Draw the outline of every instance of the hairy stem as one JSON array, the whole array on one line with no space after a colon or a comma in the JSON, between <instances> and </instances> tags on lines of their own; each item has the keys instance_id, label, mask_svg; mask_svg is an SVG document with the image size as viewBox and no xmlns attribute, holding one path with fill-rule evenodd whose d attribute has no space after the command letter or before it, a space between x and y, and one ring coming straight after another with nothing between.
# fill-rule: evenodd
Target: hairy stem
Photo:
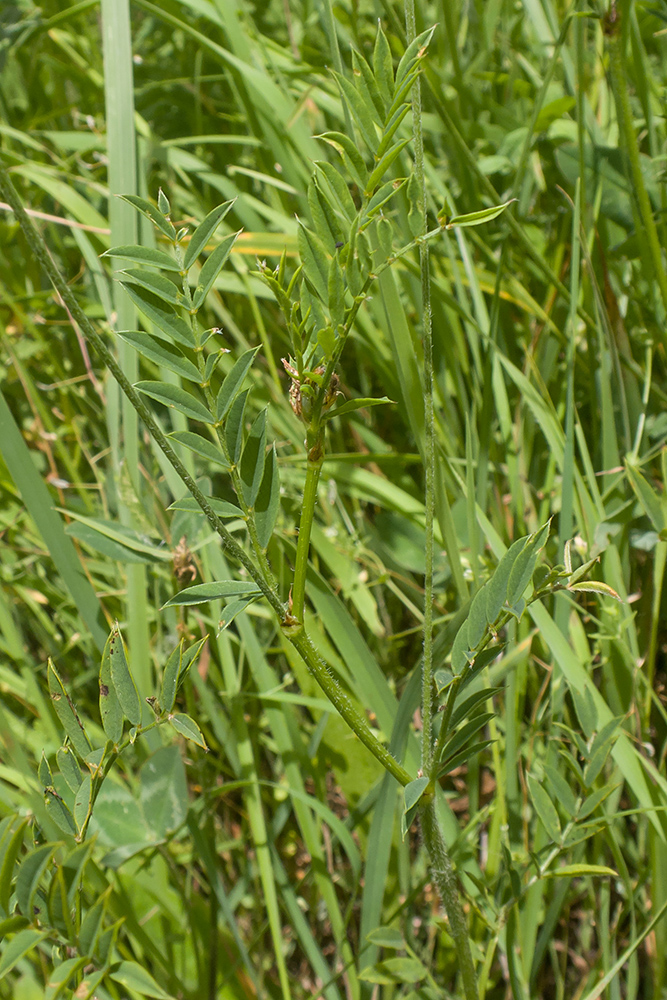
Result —
<instances>
[{"instance_id":1,"label":"hairy stem","mask_svg":"<svg viewBox=\"0 0 667 1000\"><path fill-rule=\"evenodd\" d=\"M377 739L373 734L367 721L340 687L324 662L320 657L304 629L298 625L283 627L283 631L298 651L313 675L341 716L355 733L359 739L371 752L387 771L403 786L412 781L412 777L406 770ZM294 633L289 635L290 628L294 629Z\"/></svg>"},{"instance_id":2,"label":"hairy stem","mask_svg":"<svg viewBox=\"0 0 667 1000\"><path fill-rule=\"evenodd\" d=\"M305 591L309 550L318 486L323 460L323 456L321 446L319 457L314 460L308 459L302 502L302 507L300 520L291 600L292 606L292 614L302 625L304 621Z\"/></svg>"},{"instance_id":3,"label":"hairy stem","mask_svg":"<svg viewBox=\"0 0 667 1000\"><path fill-rule=\"evenodd\" d=\"M423 839L431 860L432 872L448 918L450 932L454 941L457 952L461 977L466 1000L478 1000L476 977L470 946L465 916L461 905L456 876L449 856L436 813L435 799L431 799L420 812L420 819Z\"/></svg>"},{"instance_id":4,"label":"hairy stem","mask_svg":"<svg viewBox=\"0 0 667 1000\"><path fill-rule=\"evenodd\" d=\"M419 243L422 307L422 335L424 359L424 392L425 420L424 433L425 499L425 562L422 685L422 768L425 774L430 770L432 751L433 679L433 574L434 552L435 472L435 436L433 394L433 349L429 244L424 238ZM416 76L412 91L413 129L415 157L415 171L419 192L419 206L423 222L423 237L427 232L427 226L420 76ZM416 36L414 0L406 0L405 7L408 45Z\"/></svg>"}]
</instances>

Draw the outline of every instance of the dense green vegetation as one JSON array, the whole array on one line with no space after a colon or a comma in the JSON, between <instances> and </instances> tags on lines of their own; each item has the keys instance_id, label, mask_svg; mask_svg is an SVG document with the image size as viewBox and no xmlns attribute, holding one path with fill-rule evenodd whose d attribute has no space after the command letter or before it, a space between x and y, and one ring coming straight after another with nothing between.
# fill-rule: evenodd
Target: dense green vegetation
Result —
<instances>
[{"instance_id":1,"label":"dense green vegetation","mask_svg":"<svg viewBox=\"0 0 667 1000\"><path fill-rule=\"evenodd\" d=\"M0 536L0 998L301 998L659 998L667 996L667 732L663 579L667 555L665 325L666 5L631 1L570 5L554 0L418 0L415 25L394 0L138 0L16 1L0 8ZM458 905L433 859L456 866L464 923L457 929ZM10 209L11 181L52 255ZM419 703L423 662L435 677Z\"/></svg>"}]
</instances>

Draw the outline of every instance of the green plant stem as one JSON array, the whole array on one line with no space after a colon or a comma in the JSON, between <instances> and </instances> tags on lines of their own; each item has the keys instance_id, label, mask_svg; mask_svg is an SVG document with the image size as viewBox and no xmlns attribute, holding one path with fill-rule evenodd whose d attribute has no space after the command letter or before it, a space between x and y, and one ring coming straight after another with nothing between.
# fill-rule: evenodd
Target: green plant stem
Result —
<instances>
[{"instance_id":1,"label":"green plant stem","mask_svg":"<svg viewBox=\"0 0 667 1000\"><path fill-rule=\"evenodd\" d=\"M420 811L420 820L424 843L431 859L433 875L447 914L450 932L456 948L464 993L466 1000L478 1000L476 977L471 951L465 916L461 905L456 876L449 856L436 813L435 799L431 799Z\"/></svg>"},{"instance_id":2,"label":"green plant stem","mask_svg":"<svg viewBox=\"0 0 667 1000\"><path fill-rule=\"evenodd\" d=\"M378 761L404 786L412 780L410 775L391 755L374 735L365 719L353 706L315 650L302 624L295 629L290 620L287 607L212 509L207 499L183 464L141 396L124 375L115 358L79 304L71 289L52 259L44 241L26 214L6 169L0 163L0 195L12 208L31 249L86 338L92 345L144 422L151 435L202 510L211 526L221 539L223 546L248 572L278 617L284 634L299 652L311 673L342 717Z\"/></svg>"},{"instance_id":3,"label":"green plant stem","mask_svg":"<svg viewBox=\"0 0 667 1000\"><path fill-rule=\"evenodd\" d=\"M609 67L621 139L628 156L634 190L645 235L646 246L664 307L667 312L667 274L663 263L662 252L654 219L652 208L642 173L639 150L629 98L620 9L615 7L616 19L613 23L608 23L608 34ZM663 345L667 343L667 336L662 332ZM637 234L641 241L642 234L640 229Z\"/></svg>"},{"instance_id":4,"label":"green plant stem","mask_svg":"<svg viewBox=\"0 0 667 1000\"><path fill-rule=\"evenodd\" d=\"M340 687L326 665L317 652L305 630L297 625L290 627L295 630L290 636L289 631L290 626L284 627L283 631L300 654L310 671L339 713L360 740L382 765L401 785L405 786L412 781L412 777L373 734L367 721Z\"/></svg>"},{"instance_id":5,"label":"green plant stem","mask_svg":"<svg viewBox=\"0 0 667 1000\"><path fill-rule=\"evenodd\" d=\"M425 774L430 771L432 755L433 703L433 575L434 553L435 479L435 432L433 394L433 347L429 244L424 238L419 244L422 308L422 336L424 360L424 457L425 479L425 554L422 695L421 709L422 721L422 769ZM423 222L423 237L427 232L426 201L420 76L416 76L412 90L412 100L415 170L419 193L419 206ZM414 0L406 0L405 5L408 45L414 40L416 33Z\"/></svg>"},{"instance_id":6,"label":"green plant stem","mask_svg":"<svg viewBox=\"0 0 667 1000\"><path fill-rule=\"evenodd\" d=\"M293 616L303 625L304 619L305 592L310 541L319 481L323 460L320 447L320 457L315 460L308 459L306 473L299 526L291 600Z\"/></svg>"}]
</instances>

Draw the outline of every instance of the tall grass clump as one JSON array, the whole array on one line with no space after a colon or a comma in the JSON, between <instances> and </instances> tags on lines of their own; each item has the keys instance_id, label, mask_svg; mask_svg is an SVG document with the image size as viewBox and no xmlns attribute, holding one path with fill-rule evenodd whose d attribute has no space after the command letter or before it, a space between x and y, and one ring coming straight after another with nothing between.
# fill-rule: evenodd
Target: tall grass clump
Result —
<instances>
[{"instance_id":1,"label":"tall grass clump","mask_svg":"<svg viewBox=\"0 0 667 1000\"><path fill-rule=\"evenodd\" d=\"M664 997L667 893L663 578L667 553L664 393L665 272L661 13L629 0L583 8L545 1L477 4L235 4L222 0L55 3L6 5L0 42L0 182L2 573L0 601L0 998L119 997L533 998Z\"/></svg>"}]
</instances>

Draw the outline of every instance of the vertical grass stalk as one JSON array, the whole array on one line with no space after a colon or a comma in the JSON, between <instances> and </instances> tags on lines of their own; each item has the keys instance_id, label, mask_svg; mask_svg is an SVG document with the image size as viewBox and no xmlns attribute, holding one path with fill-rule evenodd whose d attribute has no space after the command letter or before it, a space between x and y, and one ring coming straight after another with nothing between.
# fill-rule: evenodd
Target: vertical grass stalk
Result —
<instances>
[{"instance_id":1,"label":"vertical grass stalk","mask_svg":"<svg viewBox=\"0 0 667 1000\"><path fill-rule=\"evenodd\" d=\"M623 22L629 15L629 4L625 3L623 14L615 6L605 20L605 33L608 40L609 67L622 147L627 152L635 195L644 232L638 231L637 238L645 244L664 307L667 312L667 277L652 208L641 168L640 154L631 110L625 61ZM663 330L663 344L667 341Z\"/></svg>"},{"instance_id":2,"label":"vertical grass stalk","mask_svg":"<svg viewBox=\"0 0 667 1000\"><path fill-rule=\"evenodd\" d=\"M138 194L134 108L132 48L129 0L102 0L101 9L107 142L109 199L108 212L112 246L136 244L136 212L131 205L119 199L118 194ZM128 527L137 527L131 510L125 502L123 482L128 480L139 501L142 488L140 465L138 415L128 399L112 383L107 414L118 501L118 511L121 522ZM153 688L151 666L146 568L141 562L124 566L127 583L126 611L128 626L128 640L139 690L144 698ZM136 328L136 310L127 293L118 282L114 282L113 295L116 330L127 330ZM134 348L120 340L118 350L119 363L130 382L136 382L138 373L138 358ZM144 723L149 717L150 710L144 704Z\"/></svg>"}]
</instances>

